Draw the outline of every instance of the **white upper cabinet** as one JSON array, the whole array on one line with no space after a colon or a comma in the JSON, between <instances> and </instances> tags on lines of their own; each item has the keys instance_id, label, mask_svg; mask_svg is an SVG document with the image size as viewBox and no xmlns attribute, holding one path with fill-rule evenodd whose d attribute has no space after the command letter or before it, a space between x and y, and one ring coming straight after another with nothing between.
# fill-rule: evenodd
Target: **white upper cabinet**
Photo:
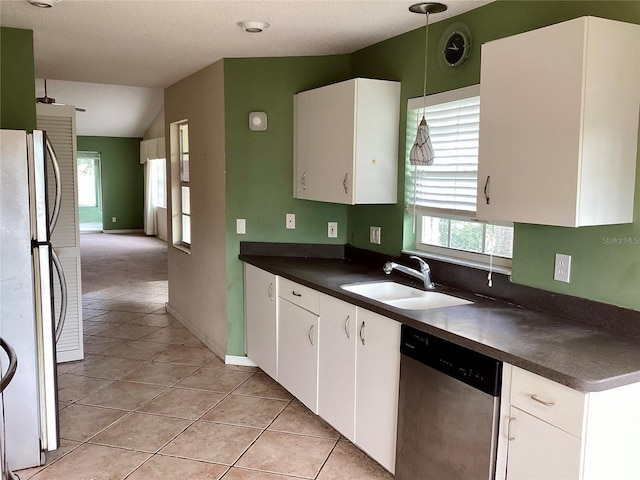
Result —
<instances>
[{"instance_id":1,"label":"white upper cabinet","mask_svg":"<svg viewBox=\"0 0 640 480\"><path fill-rule=\"evenodd\" d=\"M397 202L397 178L400 90L400 82L358 78L300 93L294 96L294 198L346 204L393 204Z\"/></svg>"},{"instance_id":2,"label":"white upper cabinet","mask_svg":"<svg viewBox=\"0 0 640 480\"><path fill-rule=\"evenodd\" d=\"M482 46L480 128L477 217L481 219L576 227L581 226L629 223L633 221L633 205L637 158L640 93L640 26L593 17L582 17L573 20L487 43Z\"/></svg>"}]
</instances>

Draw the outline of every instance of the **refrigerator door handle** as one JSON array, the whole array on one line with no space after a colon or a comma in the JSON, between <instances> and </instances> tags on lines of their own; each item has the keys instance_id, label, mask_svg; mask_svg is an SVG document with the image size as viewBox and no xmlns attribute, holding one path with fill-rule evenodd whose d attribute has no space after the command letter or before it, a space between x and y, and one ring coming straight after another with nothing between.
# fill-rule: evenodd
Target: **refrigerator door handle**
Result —
<instances>
[{"instance_id":1,"label":"refrigerator door handle","mask_svg":"<svg viewBox=\"0 0 640 480\"><path fill-rule=\"evenodd\" d=\"M51 218L49 224L49 231L52 235L58 220L61 206L61 177L59 164L53 147L47 135L45 133L45 140L46 150L48 153L53 167L55 183L55 195L54 199L53 210L51 213Z\"/></svg>"},{"instance_id":2,"label":"refrigerator door handle","mask_svg":"<svg viewBox=\"0 0 640 480\"><path fill-rule=\"evenodd\" d=\"M6 373L0 380L0 395L12 380L17 368L17 356L15 350L0 336L0 346L5 352L9 359L9 366ZM4 458L3 461L4 464Z\"/></svg>"},{"instance_id":3,"label":"refrigerator door handle","mask_svg":"<svg viewBox=\"0 0 640 480\"><path fill-rule=\"evenodd\" d=\"M61 290L61 299L59 316L55 330L55 342L57 343L61 335L65 322L67 310L67 287L66 280L62 266L58 256L56 253L54 248L51 248L53 264L56 270L58 277Z\"/></svg>"}]
</instances>

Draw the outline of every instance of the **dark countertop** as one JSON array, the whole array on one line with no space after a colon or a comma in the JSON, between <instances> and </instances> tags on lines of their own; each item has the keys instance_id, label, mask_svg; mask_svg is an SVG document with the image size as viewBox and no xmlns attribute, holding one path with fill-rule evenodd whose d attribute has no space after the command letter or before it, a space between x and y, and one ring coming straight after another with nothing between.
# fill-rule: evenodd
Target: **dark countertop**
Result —
<instances>
[{"instance_id":1,"label":"dark countertop","mask_svg":"<svg viewBox=\"0 0 640 480\"><path fill-rule=\"evenodd\" d=\"M582 392L597 392L633 383L640 382L640 339L523 308L470 293L438 286L437 290L473 301L473 304L425 310L403 310L342 290L340 285L373 281L393 280L420 288L419 284L402 274L384 275L382 270L337 259L241 255L240 259L257 267L345 301L537 374Z\"/></svg>"}]
</instances>

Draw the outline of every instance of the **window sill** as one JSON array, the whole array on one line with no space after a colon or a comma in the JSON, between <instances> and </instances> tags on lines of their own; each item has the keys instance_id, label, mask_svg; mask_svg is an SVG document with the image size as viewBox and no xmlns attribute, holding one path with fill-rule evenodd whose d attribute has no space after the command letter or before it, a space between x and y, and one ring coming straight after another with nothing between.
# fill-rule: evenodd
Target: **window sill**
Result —
<instances>
[{"instance_id":1,"label":"window sill","mask_svg":"<svg viewBox=\"0 0 640 480\"><path fill-rule=\"evenodd\" d=\"M402 250L402 253L428 258L463 266L486 271L490 270L489 264L445 255L428 252L421 250ZM490 271L510 276L512 272L512 268L496 265L494 264Z\"/></svg>"},{"instance_id":2,"label":"window sill","mask_svg":"<svg viewBox=\"0 0 640 480\"><path fill-rule=\"evenodd\" d=\"M190 255L190 247L185 244L178 243L172 245L174 248L183 252Z\"/></svg>"}]
</instances>

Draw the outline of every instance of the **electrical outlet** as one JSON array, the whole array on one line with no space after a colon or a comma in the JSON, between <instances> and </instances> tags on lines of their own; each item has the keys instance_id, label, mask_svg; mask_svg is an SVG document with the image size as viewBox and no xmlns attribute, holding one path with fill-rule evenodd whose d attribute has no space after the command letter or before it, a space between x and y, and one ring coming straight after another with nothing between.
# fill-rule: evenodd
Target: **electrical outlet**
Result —
<instances>
[{"instance_id":1,"label":"electrical outlet","mask_svg":"<svg viewBox=\"0 0 640 480\"><path fill-rule=\"evenodd\" d=\"M236 233L239 234L246 234L246 219L236 219Z\"/></svg>"},{"instance_id":2,"label":"electrical outlet","mask_svg":"<svg viewBox=\"0 0 640 480\"><path fill-rule=\"evenodd\" d=\"M380 244L381 242L381 227L374 226L370 226L370 243L375 244Z\"/></svg>"},{"instance_id":3,"label":"electrical outlet","mask_svg":"<svg viewBox=\"0 0 640 480\"><path fill-rule=\"evenodd\" d=\"M571 261L571 256L563 254L556 254L555 257L554 280L567 283L570 283Z\"/></svg>"},{"instance_id":4,"label":"electrical outlet","mask_svg":"<svg viewBox=\"0 0 640 480\"><path fill-rule=\"evenodd\" d=\"M338 224L337 222L328 222L328 237L331 238L337 238Z\"/></svg>"},{"instance_id":5,"label":"electrical outlet","mask_svg":"<svg viewBox=\"0 0 640 480\"><path fill-rule=\"evenodd\" d=\"M291 213L287 214L286 215L286 229L295 229L295 214Z\"/></svg>"},{"instance_id":6,"label":"electrical outlet","mask_svg":"<svg viewBox=\"0 0 640 480\"><path fill-rule=\"evenodd\" d=\"M112 218L112 223L116 223L117 221L117 219L114 215Z\"/></svg>"}]
</instances>

